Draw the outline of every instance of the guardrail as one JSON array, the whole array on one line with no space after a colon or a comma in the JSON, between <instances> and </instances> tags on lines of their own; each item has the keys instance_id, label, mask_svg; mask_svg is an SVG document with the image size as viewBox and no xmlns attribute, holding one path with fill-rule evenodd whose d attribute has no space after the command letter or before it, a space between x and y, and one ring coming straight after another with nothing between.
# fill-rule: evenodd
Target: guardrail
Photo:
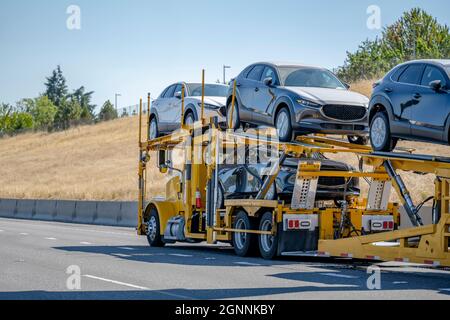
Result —
<instances>
[{"instance_id":1,"label":"guardrail","mask_svg":"<svg viewBox=\"0 0 450 320\"><path fill-rule=\"evenodd\" d=\"M0 217L60 222L69 223L90 224L101 225L127 227L136 227L137 223L137 202L122 202L100 201L77 201L55 200L31 200L9 199L0 199Z\"/></svg>"},{"instance_id":2,"label":"guardrail","mask_svg":"<svg viewBox=\"0 0 450 320\"><path fill-rule=\"evenodd\" d=\"M124 202L102 201L81 201L59 200L32 200L10 199L0 199L0 217L22 219L49 221L72 223L100 225L124 227L137 227L137 211L138 203L132 201ZM420 212L425 224L431 224L431 208L425 206ZM411 224L403 207L401 210L401 228L410 228Z\"/></svg>"}]
</instances>

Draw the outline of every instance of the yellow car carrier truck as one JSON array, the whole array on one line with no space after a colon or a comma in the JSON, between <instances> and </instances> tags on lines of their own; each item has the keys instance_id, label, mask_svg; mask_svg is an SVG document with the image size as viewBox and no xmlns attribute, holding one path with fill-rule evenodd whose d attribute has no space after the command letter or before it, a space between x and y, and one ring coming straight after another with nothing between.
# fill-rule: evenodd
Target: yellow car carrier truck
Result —
<instances>
[{"instance_id":1,"label":"yellow car carrier truck","mask_svg":"<svg viewBox=\"0 0 450 320\"><path fill-rule=\"evenodd\" d=\"M450 255L448 250L450 233L450 159L402 152L390 153L373 152L370 147L358 145L324 137L299 137L294 143L283 143L222 129L215 119L202 119L191 128L182 124L181 130L160 138L142 141L142 99L139 120L139 179L138 234L146 236L151 246L162 246L168 243L185 242L230 243L238 255L243 256L259 253L264 259L271 259L284 255L299 255L354 258L378 261L395 261L412 262L437 266L450 266ZM218 171L223 158L221 154L225 150L247 146L257 146L261 144L270 144L278 155L277 160L268 166L269 171L257 196L253 199L242 199L224 200L225 208L220 208L217 204ZM409 171L436 175L431 225L423 226L419 210L422 205L416 206L397 170ZM339 203L325 204L316 200L317 182L320 177L364 178L371 184L367 195L351 196ZM299 162L292 201L265 200L265 196L272 185L286 157L309 159ZM339 154L357 155L370 170L336 171L323 171L314 155ZM156 158L158 170L163 174L170 175L165 187L165 197L147 197L146 191L149 184L161 184L161 180L156 180L147 174L152 158ZM399 230L400 220L400 205L389 201L392 189L396 191L412 224L412 228ZM175 149L180 150L184 159L181 168L174 168L170 155Z\"/></svg>"}]
</instances>

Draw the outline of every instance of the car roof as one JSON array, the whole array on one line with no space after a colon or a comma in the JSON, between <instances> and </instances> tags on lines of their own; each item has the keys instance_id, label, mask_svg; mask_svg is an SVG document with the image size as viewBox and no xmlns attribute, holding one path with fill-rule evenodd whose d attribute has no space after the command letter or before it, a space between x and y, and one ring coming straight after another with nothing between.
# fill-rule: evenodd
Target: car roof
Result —
<instances>
[{"instance_id":1,"label":"car roof","mask_svg":"<svg viewBox=\"0 0 450 320\"><path fill-rule=\"evenodd\" d=\"M404 65L416 63L425 63L437 65L444 66L450 66L450 59L420 59L418 60L412 60L404 63L401 65Z\"/></svg>"},{"instance_id":2,"label":"car roof","mask_svg":"<svg viewBox=\"0 0 450 320\"><path fill-rule=\"evenodd\" d=\"M261 62L254 63L251 65L263 64L270 65L274 67L308 67L312 68L325 69L325 68L318 66L311 65L300 63L293 62L273 61L259 61Z\"/></svg>"}]
</instances>

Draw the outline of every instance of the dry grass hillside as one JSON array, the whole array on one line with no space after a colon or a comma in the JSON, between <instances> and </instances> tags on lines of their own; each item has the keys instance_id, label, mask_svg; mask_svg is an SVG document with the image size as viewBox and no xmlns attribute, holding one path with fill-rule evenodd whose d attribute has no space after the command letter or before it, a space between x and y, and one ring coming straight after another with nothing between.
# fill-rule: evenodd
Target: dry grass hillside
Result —
<instances>
[{"instance_id":1,"label":"dry grass hillside","mask_svg":"<svg viewBox=\"0 0 450 320\"><path fill-rule=\"evenodd\" d=\"M92 126L83 126L63 132L49 134L45 133L25 134L10 138L0 139L0 198L78 199L101 200L135 200L137 196L137 117L121 119ZM433 194L433 175L419 176L410 173L402 175L417 201ZM450 156L450 147L411 142L401 142L398 146L413 148L419 153ZM366 81L352 85L352 89L370 96L372 81ZM161 191L164 184L164 177L152 170L150 178L157 182L152 191ZM355 156L340 155L331 157L356 165Z\"/></svg>"}]
</instances>

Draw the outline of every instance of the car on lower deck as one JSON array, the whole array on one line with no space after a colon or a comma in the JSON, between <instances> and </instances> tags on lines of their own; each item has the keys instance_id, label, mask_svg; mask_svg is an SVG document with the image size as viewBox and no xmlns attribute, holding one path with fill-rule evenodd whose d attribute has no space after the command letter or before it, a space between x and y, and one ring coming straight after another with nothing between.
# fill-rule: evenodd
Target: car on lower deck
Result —
<instances>
[{"instance_id":1,"label":"car on lower deck","mask_svg":"<svg viewBox=\"0 0 450 320\"><path fill-rule=\"evenodd\" d=\"M324 68L295 64L262 62L250 65L239 74L232 84L236 83L236 97L235 106L231 114L232 99L234 88L230 88L227 100L227 118L233 117L232 125L235 130L243 124L264 125L274 126L277 130L280 141L289 142L297 135L314 133L348 135L351 142L365 143L368 130L367 110L369 99L363 95L349 90L349 86L342 82L331 72Z\"/></svg>"},{"instance_id":2,"label":"car on lower deck","mask_svg":"<svg viewBox=\"0 0 450 320\"><path fill-rule=\"evenodd\" d=\"M221 164L219 167L219 175L218 201L220 209L224 207L224 201L230 199L255 198L262 186L270 161L258 159L255 163L251 164L248 157L244 164ZM324 156L318 154L313 160L309 158L287 158L283 163L274 183L266 195L266 199L271 200L276 199L291 203L293 193L296 180L296 175L299 163L315 161L321 163L321 170L326 171L341 171L345 172L352 171L354 168L344 163L328 159ZM332 201L336 202L344 200L349 200L349 197L358 196L360 192L359 178L353 178L347 179L343 177L320 177L318 181L318 185L316 193L316 201Z\"/></svg>"},{"instance_id":3,"label":"car on lower deck","mask_svg":"<svg viewBox=\"0 0 450 320\"><path fill-rule=\"evenodd\" d=\"M370 132L370 138L373 149L377 151L393 151L399 139L440 143L448 144L450 140L450 60L415 60L396 66L381 80L374 84L374 90L370 102L369 110Z\"/></svg>"},{"instance_id":4,"label":"car on lower deck","mask_svg":"<svg viewBox=\"0 0 450 320\"><path fill-rule=\"evenodd\" d=\"M185 89L184 96L185 111L183 117L184 123L190 125L199 120L201 116L202 94L203 91L201 83L190 83L180 82L171 85L165 89L157 99L152 104L150 112L150 123L149 138L154 139L162 135L171 133L181 127L182 91L183 85ZM205 84L204 97L204 113L205 118L212 117L218 117L219 123L225 121L226 117L226 110L225 106L228 89L228 85L216 84Z\"/></svg>"}]
</instances>

